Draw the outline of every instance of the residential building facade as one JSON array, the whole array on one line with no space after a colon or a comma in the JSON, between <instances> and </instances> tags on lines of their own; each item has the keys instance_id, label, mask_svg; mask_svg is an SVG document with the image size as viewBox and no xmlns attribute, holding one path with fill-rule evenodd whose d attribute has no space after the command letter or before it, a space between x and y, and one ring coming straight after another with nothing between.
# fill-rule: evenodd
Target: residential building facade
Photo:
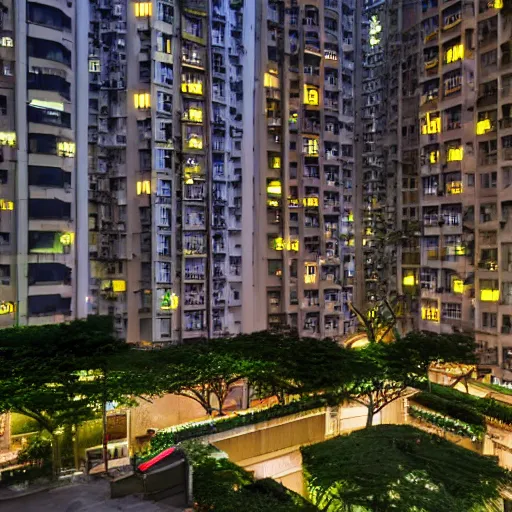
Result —
<instances>
[{"instance_id":1,"label":"residential building facade","mask_svg":"<svg viewBox=\"0 0 512 512\"><path fill-rule=\"evenodd\" d=\"M87 225L87 197L77 191L87 189L87 105L79 100L87 97L87 27L75 22L83 15L84 3L59 0L48 0L19 2L4 0L0 12L0 50L2 66L0 72L0 327L57 322L85 316L87 309L88 282Z\"/></svg>"}]
</instances>

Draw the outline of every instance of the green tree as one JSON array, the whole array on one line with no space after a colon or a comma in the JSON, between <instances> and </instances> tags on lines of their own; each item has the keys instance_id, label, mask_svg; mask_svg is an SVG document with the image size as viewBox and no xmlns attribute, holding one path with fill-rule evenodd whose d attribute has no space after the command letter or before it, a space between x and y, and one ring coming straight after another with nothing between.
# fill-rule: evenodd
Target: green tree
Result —
<instances>
[{"instance_id":1,"label":"green tree","mask_svg":"<svg viewBox=\"0 0 512 512\"><path fill-rule=\"evenodd\" d=\"M302 448L304 472L311 500L323 512L450 512L459 511L470 512L498 510L491 506L499 500L501 490L512 483L510 473L500 467L493 458L483 456L454 444L439 437L408 426L382 425L358 431L315 445Z\"/></svg>"}]
</instances>

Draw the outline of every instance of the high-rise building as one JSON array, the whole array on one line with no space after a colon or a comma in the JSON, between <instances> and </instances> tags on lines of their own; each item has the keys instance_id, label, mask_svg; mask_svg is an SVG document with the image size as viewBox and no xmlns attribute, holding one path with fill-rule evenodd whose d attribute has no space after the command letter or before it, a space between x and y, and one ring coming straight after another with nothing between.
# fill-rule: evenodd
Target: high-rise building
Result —
<instances>
[{"instance_id":1,"label":"high-rise building","mask_svg":"<svg viewBox=\"0 0 512 512\"><path fill-rule=\"evenodd\" d=\"M87 156L87 27L77 22L87 11L87 5L77 1L45 0L40 2L5 0L0 4L0 124L0 327L63 321L86 315L88 290L87 215Z\"/></svg>"}]
</instances>

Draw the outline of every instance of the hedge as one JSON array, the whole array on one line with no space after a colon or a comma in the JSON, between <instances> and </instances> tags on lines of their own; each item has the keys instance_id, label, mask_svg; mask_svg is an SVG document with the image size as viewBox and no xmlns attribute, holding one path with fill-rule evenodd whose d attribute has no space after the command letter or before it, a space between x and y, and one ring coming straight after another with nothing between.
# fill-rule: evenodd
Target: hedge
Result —
<instances>
[{"instance_id":1,"label":"hedge","mask_svg":"<svg viewBox=\"0 0 512 512\"><path fill-rule=\"evenodd\" d=\"M151 441L151 452L148 457L152 456L180 442L190 439L227 431L239 427L258 423L294 414L305 413L317 408L323 407L328 403L328 399L323 397L315 397L305 400L298 400L285 405L276 405L267 409L253 410L246 413L228 416L223 416L210 420L185 424L158 431Z\"/></svg>"},{"instance_id":2,"label":"hedge","mask_svg":"<svg viewBox=\"0 0 512 512\"><path fill-rule=\"evenodd\" d=\"M409 406L409 414L414 418L425 421L442 429L443 430L462 436L472 438L473 440L482 439L485 429L485 428L481 426L471 425L462 421L450 418L437 413L421 409L414 406Z\"/></svg>"},{"instance_id":3,"label":"hedge","mask_svg":"<svg viewBox=\"0 0 512 512\"><path fill-rule=\"evenodd\" d=\"M475 410L471 407L465 404L454 402L438 396L432 393L422 392L411 398L412 401L418 404L426 407L444 415L446 415L471 425L482 427L485 427L485 419L483 415Z\"/></svg>"},{"instance_id":4,"label":"hedge","mask_svg":"<svg viewBox=\"0 0 512 512\"><path fill-rule=\"evenodd\" d=\"M50 478L52 471L51 466L47 465L40 466L38 465L34 465L12 470L7 470L0 472L0 488L22 483L26 481L33 481L39 478Z\"/></svg>"},{"instance_id":5,"label":"hedge","mask_svg":"<svg viewBox=\"0 0 512 512\"><path fill-rule=\"evenodd\" d=\"M432 384L432 393L446 400L452 401L453 404L457 404L468 407L478 412L492 420L496 420L507 425L512 425L512 407L509 406L490 398L480 398L454 389L439 385Z\"/></svg>"}]
</instances>

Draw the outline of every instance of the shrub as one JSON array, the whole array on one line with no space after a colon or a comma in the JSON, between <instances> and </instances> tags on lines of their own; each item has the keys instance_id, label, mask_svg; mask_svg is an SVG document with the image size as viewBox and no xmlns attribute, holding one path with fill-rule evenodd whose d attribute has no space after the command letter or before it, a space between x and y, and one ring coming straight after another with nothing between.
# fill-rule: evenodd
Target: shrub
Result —
<instances>
[{"instance_id":1,"label":"shrub","mask_svg":"<svg viewBox=\"0 0 512 512\"><path fill-rule=\"evenodd\" d=\"M21 464L27 463L35 465L43 465L46 461L51 463L52 455L52 446L50 440L39 435L30 438L25 445L18 453L17 461Z\"/></svg>"}]
</instances>

